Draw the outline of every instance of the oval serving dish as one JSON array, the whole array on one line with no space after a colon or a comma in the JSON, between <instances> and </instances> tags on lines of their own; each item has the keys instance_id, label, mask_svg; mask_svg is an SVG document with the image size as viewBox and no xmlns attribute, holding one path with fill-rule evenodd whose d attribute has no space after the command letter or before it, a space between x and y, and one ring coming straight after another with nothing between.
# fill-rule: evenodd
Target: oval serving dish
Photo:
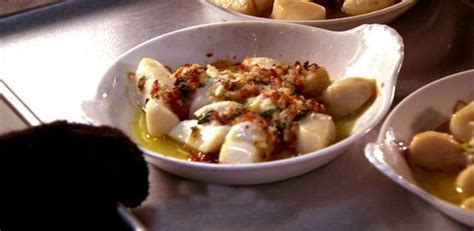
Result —
<instances>
[{"instance_id":1,"label":"oval serving dish","mask_svg":"<svg viewBox=\"0 0 474 231\"><path fill-rule=\"evenodd\" d=\"M174 69L185 63L205 64L224 59L239 61L248 56L270 57L289 63L297 61L308 61L318 63L327 69L332 80L348 77L361 76L376 79L378 94L374 101L360 116L355 123L350 136L338 142L320 150L291 158L252 164L213 164L187 161L174 158L140 147L147 156L147 160L164 170L180 176L207 182L232 185L264 183L287 179L310 171L329 162L355 142L378 123L389 110L394 94L398 73L403 60L403 41L396 31L385 25L366 25L344 32L334 32L312 27L294 24L252 21L209 24L192 27L165 34L145 42L127 52L116 61L103 76L94 99L84 102L82 106L87 120L94 124L108 125L120 128L134 140L131 124L138 109L134 82L127 79L127 73L135 70L138 63L143 57L151 57Z\"/></svg>"},{"instance_id":2,"label":"oval serving dish","mask_svg":"<svg viewBox=\"0 0 474 231\"><path fill-rule=\"evenodd\" d=\"M366 157L375 167L392 180L437 208L452 218L474 228L474 211L467 210L443 200L433 195L421 188L413 178L412 172L407 163L403 153L399 146L400 142L408 144L414 135L420 132L425 131L432 130L444 122L448 120L452 113L454 104L459 100L463 100L467 102L474 100L474 70L469 70L440 79L425 86L412 93L396 106L388 116L383 124L376 142L367 144L365 148L365 153Z\"/></svg>"},{"instance_id":3,"label":"oval serving dish","mask_svg":"<svg viewBox=\"0 0 474 231\"><path fill-rule=\"evenodd\" d=\"M403 14L416 4L417 0L400 0L402 1L386 8L360 15L339 18L318 20L281 20L269 18L259 17L243 14L214 4L207 0L201 0L202 4L204 5L220 16L221 19L225 21L240 20L255 20L264 21L283 22L300 24L333 30L347 30L363 24L380 23L380 24L389 23Z\"/></svg>"}]
</instances>

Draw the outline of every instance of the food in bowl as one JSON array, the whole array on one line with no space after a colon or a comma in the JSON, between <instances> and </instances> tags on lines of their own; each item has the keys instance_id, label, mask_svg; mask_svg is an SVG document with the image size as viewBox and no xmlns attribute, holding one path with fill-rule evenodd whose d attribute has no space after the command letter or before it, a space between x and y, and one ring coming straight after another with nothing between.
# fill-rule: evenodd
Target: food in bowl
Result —
<instances>
[{"instance_id":1,"label":"food in bowl","mask_svg":"<svg viewBox=\"0 0 474 231\"><path fill-rule=\"evenodd\" d=\"M416 134L412 139L406 153L407 162L412 170L414 178L425 190L443 199L471 210L474 210L474 100L469 103L459 101L454 108L454 112L448 121L433 131L426 131Z\"/></svg>"},{"instance_id":2,"label":"food in bowl","mask_svg":"<svg viewBox=\"0 0 474 231\"><path fill-rule=\"evenodd\" d=\"M400 2L400 0L311 0L313 1L307 0L210 0L210 2L222 7L241 13L254 16L286 20L316 20L336 18L359 15L368 13L388 7Z\"/></svg>"},{"instance_id":3,"label":"food in bowl","mask_svg":"<svg viewBox=\"0 0 474 231\"><path fill-rule=\"evenodd\" d=\"M348 135L347 128L364 108L373 100L377 93L375 80L361 77L344 78L333 82L324 67L308 62L302 63L286 64L274 59L265 57L252 57L235 64L228 62L217 62L211 65L187 64L181 66L173 73L165 66L159 62L150 58L142 58L133 76L139 97L139 103L143 110L135 121L135 133L142 145L151 149L159 148L161 153L174 152L189 160L225 164L240 164L261 162L309 153L330 145Z\"/></svg>"}]
</instances>

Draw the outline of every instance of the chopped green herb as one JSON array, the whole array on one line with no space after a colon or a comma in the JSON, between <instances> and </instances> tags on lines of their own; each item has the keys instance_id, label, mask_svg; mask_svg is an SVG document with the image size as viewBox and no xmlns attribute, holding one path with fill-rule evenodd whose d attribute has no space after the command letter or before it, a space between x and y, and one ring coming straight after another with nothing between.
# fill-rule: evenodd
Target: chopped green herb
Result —
<instances>
[{"instance_id":1,"label":"chopped green herb","mask_svg":"<svg viewBox=\"0 0 474 231\"><path fill-rule=\"evenodd\" d=\"M198 119L198 124L203 124L209 122L210 122L211 118L211 114L209 113L205 113L201 115Z\"/></svg>"},{"instance_id":2,"label":"chopped green herb","mask_svg":"<svg viewBox=\"0 0 474 231\"><path fill-rule=\"evenodd\" d=\"M305 116L309 114L309 110L303 110L299 112L295 115L294 120L294 121L298 121L305 117Z\"/></svg>"},{"instance_id":3,"label":"chopped green herb","mask_svg":"<svg viewBox=\"0 0 474 231\"><path fill-rule=\"evenodd\" d=\"M138 80L137 84L137 88L141 91L145 90L144 89L144 85L145 85L146 78L145 76L141 76Z\"/></svg>"},{"instance_id":4,"label":"chopped green herb","mask_svg":"<svg viewBox=\"0 0 474 231\"><path fill-rule=\"evenodd\" d=\"M201 88L207 85L203 82L200 82L197 87L197 88Z\"/></svg>"},{"instance_id":5,"label":"chopped green herb","mask_svg":"<svg viewBox=\"0 0 474 231\"><path fill-rule=\"evenodd\" d=\"M277 108L271 108L273 109L269 109L265 111L260 114L262 117L269 117L274 113L279 111L279 109Z\"/></svg>"}]
</instances>

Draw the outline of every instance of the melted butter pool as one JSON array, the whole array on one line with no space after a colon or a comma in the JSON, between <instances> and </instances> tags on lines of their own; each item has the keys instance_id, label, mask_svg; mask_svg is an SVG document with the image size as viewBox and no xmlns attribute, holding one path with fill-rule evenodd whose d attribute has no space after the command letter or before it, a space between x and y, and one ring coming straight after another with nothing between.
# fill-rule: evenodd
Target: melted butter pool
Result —
<instances>
[{"instance_id":1,"label":"melted butter pool","mask_svg":"<svg viewBox=\"0 0 474 231\"><path fill-rule=\"evenodd\" d=\"M147 132L145 114L142 110L138 110L135 117L131 123L132 132L135 139L138 144L154 152L179 159L187 160L191 150L184 145L177 142L166 136L162 137L153 137ZM336 122L337 138L336 142L337 142L349 136L357 119L368 107L370 103L366 104L368 105L360 109L355 113ZM274 153L272 160L276 160L290 158L298 155L286 150L284 150L279 153Z\"/></svg>"}]
</instances>

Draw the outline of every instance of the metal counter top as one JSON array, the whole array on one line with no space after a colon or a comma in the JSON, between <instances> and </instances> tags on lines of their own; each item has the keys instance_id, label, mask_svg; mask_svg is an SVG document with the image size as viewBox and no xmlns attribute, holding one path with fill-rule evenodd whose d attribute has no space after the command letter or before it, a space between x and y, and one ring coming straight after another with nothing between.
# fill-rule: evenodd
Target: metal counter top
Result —
<instances>
[{"instance_id":1,"label":"metal counter top","mask_svg":"<svg viewBox=\"0 0 474 231\"><path fill-rule=\"evenodd\" d=\"M146 226L158 230L401 230L469 230L469 228L452 220L421 199L395 184L371 166L364 156L363 149L366 142L374 140L377 133L375 129L335 160L323 167L301 176L281 182L254 186L226 186L207 184L184 179L164 172L150 165L151 192L147 200L133 211ZM81 121L81 102L93 96L102 75L118 56L144 41L167 32L186 27L221 20L197 1L182 0L140 1L85 0L81 1L68 1L0 19L0 78L6 81L21 99L45 122L61 119ZM394 105L413 91L432 81L450 74L474 68L474 0L421 0L410 10L390 25L402 35L405 45L405 60L399 77Z\"/></svg>"}]
</instances>

